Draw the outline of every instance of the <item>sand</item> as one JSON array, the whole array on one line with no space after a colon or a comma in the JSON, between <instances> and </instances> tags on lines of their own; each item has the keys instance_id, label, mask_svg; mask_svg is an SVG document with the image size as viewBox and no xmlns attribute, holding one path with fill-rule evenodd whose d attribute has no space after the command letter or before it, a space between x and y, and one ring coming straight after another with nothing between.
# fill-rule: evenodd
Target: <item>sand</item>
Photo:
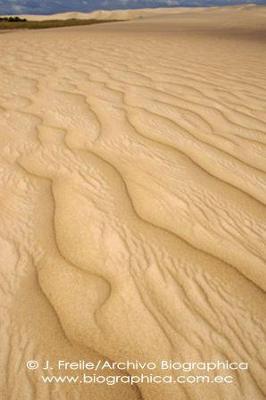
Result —
<instances>
[{"instance_id":1,"label":"sand","mask_svg":"<svg viewBox=\"0 0 266 400\"><path fill-rule=\"evenodd\" d=\"M60 13L49 15L39 15L25 14L21 16L29 20L35 21L40 20L38 21L54 19L60 20L71 19L93 19L116 20L131 20L150 17L166 15L173 15L186 13L188 11L191 13L195 12L197 13L201 10L206 10L201 8L195 9L181 7L183 8L170 8L166 9L164 8L142 9L120 10L98 10L91 12L86 13L84 12L68 12Z\"/></svg>"},{"instance_id":2,"label":"sand","mask_svg":"<svg viewBox=\"0 0 266 400\"><path fill-rule=\"evenodd\" d=\"M264 399L265 391L265 269L266 136L265 33L266 11L264 7L244 6L170 12L163 10L154 16L144 12L142 19L94 26L4 33L0 38L0 186L0 211L1 399L6 400L167 400L222 400ZM229 371L235 381L231 384L116 384L46 384L42 382L43 369L28 370L25 364L28 360L51 361L100 360L154 362L173 360L181 362L225 361L250 363L246 371ZM121 370L101 370L101 375L121 375ZM140 376L142 371L129 368L124 374ZM153 373L164 375L168 373L157 368ZM193 371L193 375L207 375L204 371ZM50 369L48 376L60 373ZM224 375L225 371L215 371L216 375ZM66 372L76 377L76 370ZM181 371L170 371L175 377Z\"/></svg>"}]
</instances>

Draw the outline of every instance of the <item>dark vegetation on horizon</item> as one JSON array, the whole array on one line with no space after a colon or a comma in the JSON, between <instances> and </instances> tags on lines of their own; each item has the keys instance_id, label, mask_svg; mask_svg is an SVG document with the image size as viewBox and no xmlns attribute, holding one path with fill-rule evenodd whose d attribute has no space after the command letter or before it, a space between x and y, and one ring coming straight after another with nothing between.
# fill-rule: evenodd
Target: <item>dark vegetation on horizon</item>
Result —
<instances>
[{"instance_id":1,"label":"dark vegetation on horizon","mask_svg":"<svg viewBox=\"0 0 266 400\"><path fill-rule=\"evenodd\" d=\"M77 19L55 20L31 21L17 17L0 17L0 30L19 29L40 29L55 28L73 26L77 26L97 24L103 23L114 22L119 22L116 20L107 20L85 19Z\"/></svg>"},{"instance_id":2,"label":"dark vegetation on horizon","mask_svg":"<svg viewBox=\"0 0 266 400\"><path fill-rule=\"evenodd\" d=\"M27 21L26 18L21 18L17 16L3 17L0 16L0 22L25 22Z\"/></svg>"}]
</instances>

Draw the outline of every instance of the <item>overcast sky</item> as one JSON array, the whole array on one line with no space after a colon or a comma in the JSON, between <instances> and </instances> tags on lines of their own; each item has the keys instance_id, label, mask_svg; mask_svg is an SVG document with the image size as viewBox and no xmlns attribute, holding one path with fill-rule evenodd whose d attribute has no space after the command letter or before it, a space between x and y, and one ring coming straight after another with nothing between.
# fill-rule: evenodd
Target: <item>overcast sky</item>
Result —
<instances>
[{"instance_id":1,"label":"overcast sky","mask_svg":"<svg viewBox=\"0 0 266 400\"><path fill-rule=\"evenodd\" d=\"M47 14L66 11L90 11L98 9L118 9L152 7L175 6L203 6L231 4L248 3L266 4L266 0L254 0L256 1L248 0L0 0L0 14L21 14L25 13L40 14Z\"/></svg>"}]
</instances>

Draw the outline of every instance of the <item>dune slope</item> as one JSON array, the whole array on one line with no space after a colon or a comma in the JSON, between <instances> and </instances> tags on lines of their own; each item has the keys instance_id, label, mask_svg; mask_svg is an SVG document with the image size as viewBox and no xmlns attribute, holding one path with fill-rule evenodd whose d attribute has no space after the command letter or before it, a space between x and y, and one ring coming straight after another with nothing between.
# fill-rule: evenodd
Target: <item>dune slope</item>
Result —
<instances>
[{"instance_id":1,"label":"dune slope","mask_svg":"<svg viewBox=\"0 0 266 400\"><path fill-rule=\"evenodd\" d=\"M0 173L0 256L1 338L2 344L0 386L3 400L143 399L148 400L204 399L263 400L266 391L263 375L265 364L265 289L266 157L265 10L259 7L237 7L165 15L117 24L46 31L6 33L0 36ZM233 372L234 384L156 385L46 385L40 381L40 371L28 371L25 367L26 360L96 360L100 359L154 361L173 359L181 361L227 360L249 362L249 371Z\"/></svg>"}]
</instances>

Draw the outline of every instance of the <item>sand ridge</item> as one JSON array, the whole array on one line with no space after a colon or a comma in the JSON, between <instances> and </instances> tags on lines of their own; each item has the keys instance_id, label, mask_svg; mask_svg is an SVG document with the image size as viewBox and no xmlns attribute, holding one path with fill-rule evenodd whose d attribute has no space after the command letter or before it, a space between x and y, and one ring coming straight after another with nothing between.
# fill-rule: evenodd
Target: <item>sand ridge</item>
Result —
<instances>
[{"instance_id":1,"label":"sand ridge","mask_svg":"<svg viewBox=\"0 0 266 400\"><path fill-rule=\"evenodd\" d=\"M0 215L1 283L4 323L0 330L5 350L1 356L4 373L0 380L4 400L81 399L94 398L123 399L263 399L265 394L264 372L265 306L265 145L265 79L266 61L263 37L264 8L252 6L195 11L181 15L159 16L118 24L33 32L11 32L0 37L0 86L1 210ZM55 359L63 357L68 360L105 358L113 361L176 359L184 361L220 360L245 361L251 366L247 372L235 375L235 385L188 385L94 386L44 385L24 368L25 359Z\"/></svg>"}]
</instances>

